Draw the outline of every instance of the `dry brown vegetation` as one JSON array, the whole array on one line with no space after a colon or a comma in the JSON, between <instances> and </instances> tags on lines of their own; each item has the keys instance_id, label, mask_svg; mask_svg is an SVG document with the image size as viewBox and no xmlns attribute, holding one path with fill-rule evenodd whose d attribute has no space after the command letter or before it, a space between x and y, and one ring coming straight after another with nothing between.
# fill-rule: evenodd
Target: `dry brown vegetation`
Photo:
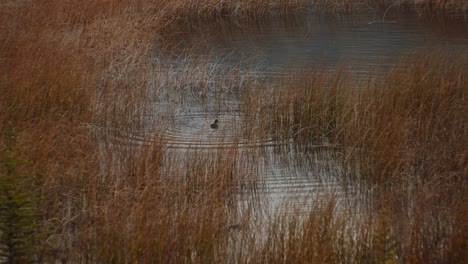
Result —
<instances>
[{"instance_id":1,"label":"dry brown vegetation","mask_svg":"<svg viewBox=\"0 0 468 264\"><path fill-rule=\"evenodd\" d=\"M35 203L41 214L45 238L37 242L34 257L37 262L106 262L178 263L182 262L361 263L462 263L467 257L467 186L466 93L468 86L464 54L451 61L426 54L415 56L398 64L386 75L371 80L357 91L345 74L320 71L287 77L271 90L259 83L242 80L230 69L222 87L241 87L246 126L245 133L252 141L272 137L277 141L293 139L296 144L324 143L336 146L345 171L340 177L345 186L352 185L364 198L359 206L337 210L336 200L333 196L317 203L307 216L277 216L265 223L254 216L256 203L249 204L241 210L238 200L247 195L255 198L255 186L261 182L261 175L256 169L262 155L261 151L242 152L235 148L188 151L181 156L166 148L162 131L148 137L148 144L115 144L115 136L121 137L148 125L144 118L151 105L172 91L178 96L198 94L218 80L207 67L187 65L179 74L161 73L153 52L169 47L178 26L192 19L211 19L226 15L259 19L274 12L287 12L312 7L327 12L374 8L396 8L466 14L467 4L463 1L361 1L251 1L157 1L29 1L11 1L0 2L0 127L3 133L11 128L16 136L15 145L30 163L21 164L21 169L33 178L30 189L41 197ZM7 144L3 136L0 148L4 167Z\"/></svg>"},{"instance_id":2,"label":"dry brown vegetation","mask_svg":"<svg viewBox=\"0 0 468 264\"><path fill-rule=\"evenodd\" d=\"M268 123L261 131L267 135L293 139L299 145L321 142L336 146L342 154L341 160L346 171L340 176L342 181L349 181L369 199L365 203L378 216L371 225L378 229L367 240L379 239L382 235L386 238L385 247L391 245L382 258L376 256L379 245L371 245L371 258L376 257L375 262L388 258L391 250L395 261L412 261L416 259L426 262L444 262L452 257L452 247L464 247L456 237L466 232L466 220L459 219L465 210L467 180L466 123L465 113L467 109L465 98L468 85L464 59L449 60L435 54L429 57L426 52L404 60L394 66L389 72L355 88L339 73L325 73L317 71L307 75L301 74L273 89L272 95L266 95L264 91L247 98L258 103L248 110L255 113L268 108L263 117ZM385 227L379 227L381 221L385 221ZM270 98L259 102L258 98ZM379 231L389 234L379 235Z\"/></svg>"}]
</instances>

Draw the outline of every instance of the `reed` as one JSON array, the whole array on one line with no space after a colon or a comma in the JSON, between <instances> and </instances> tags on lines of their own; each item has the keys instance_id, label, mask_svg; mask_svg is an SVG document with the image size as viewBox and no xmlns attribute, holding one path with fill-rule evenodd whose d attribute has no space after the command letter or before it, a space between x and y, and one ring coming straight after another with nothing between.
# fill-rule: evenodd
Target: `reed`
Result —
<instances>
[{"instance_id":1,"label":"reed","mask_svg":"<svg viewBox=\"0 0 468 264\"><path fill-rule=\"evenodd\" d=\"M466 161L465 93L467 88L464 57L449 62L427 56L419 56L397 65L390 73L372 83L356 96L350 89L344 73L329 74L324 71L290 76L272 89L234 68L224 69L216 62L209 64L182 59L176 69L164 66L177 62L153 55L155 50L167 48L178 26L192 19L214 19L224 16L252 18L314 7L321 10L350 10L377 5L375 0L354 4L348 1L223 1L118 1L94 0L86 1L2 1L0 7L0 128L13 127L17 134L17 146L30 162L21 166L34 177L34 186L26 186L40 193L38 200L31 202L53 229L44 240L37 243L44 247L32 257L39 262L186 262L298 262L302 260L355 263L394 261L399 262L462 262L466 257ZM216 103L237 89L241 90L246 123L245 134L252 141L273 137L277 141L293 139L300 145L312 142L339 144L346 180L367 196L363 216L336 213L336 201L331 198L313 208L304 221L298 214L288 218L278 216L263 234L255 229L266 225L262 218L254 214L257 204L242 210L243 193L253 197L262 176L258 163L264 153L243 151L238 149L190 150L184 155L171 153L161 136L166 124L156 124L157 129L140 144L123 144L116 139L151 127L146 119L154 105L163 102L168 94L171 102L180 103L192 95L202 102L208 93ZM418 11L467 12L464 1L437 1L433 0L395 5L391 0L383 8L408 8Z\"/></svg>"},{"instance_id":2,"label":"reed","mask_svg":"<svg viewBox=\"0 0 468 264\"><path fill-rule=\"evenodd\" d=\"M367 238L368 234L366 228L362 228L363 224L359 218L350 216L346 219L336 211L337 209L336 200L333 195L314 204L309 214L303 217L286 218L278 217L267 232L267 237L264 242L258 248L258 252L254 255L258 255L261 262L278 263L302 263L306 260L311 262L330 263L358 263L365 262L364 256L365 252L362 242Z\"/></svg>"},{"instance_id":3,"label":"reed","mask_svg":"<svg viewBox=\"0 0 468 264\"><path fill-rule=\"evenodd\" d=\"M376 153L369 156L374 158L370 167L379 168L382 178L374 173L369 173L373 180L382 183L389 179L385 176L398 178L402 175L419 175L427 179L428 174L454 173L461 174L465 157L464 150L458 146L458 142L462 142L464 133L463 112L466 106L463 101L465 96L466 88L464 69L464 62L457 59L449 61L434 54L430 56L426 55L417 55L394 67L386 76L378 78L372 86L366 88L358 108L359 118L354 119L356 123L351 123L351 129L357 129L349 139L352 146L357 152Z\"/></svg>"},{"instance_id":4,"label":"reed","mask_svg":"<svg viewBox=\"0 0 468 264\"><path fill-rule=\"evenodd\" d=\"M101 183L100 198L96 205L99 209L94 216L96 225L88 232L96 234L96 240L93 241L97 260L123 262L127 261L158 262L216 262L227 259L227 245L230 227L242 220L239 215L237 201L241 188L249 178L249 168L237 162L237 149L194 150L183 154L166 150L162 139L154 138L154 144L140 146L129 152L123 151L124 159L109 158L116 161L108 167L116 176L106 179L106 183Z\"/></svg>"},{"instance_id":5,"label":"reed","mask_svg":"<svg viewBox=\"0 0 468 264\"><path fill-rule=\"evenodd\" d=\"M247 103L249 112L256 114L246 120L258 120L257 136L291 139L299 146L333 143L341 154L335 157L342 165L343 170L337 177L345 186L351 184L365 199L359 207L367 206L373 219L366 230L375 242L364 247L367 252L362 257L364 261L393 261L397 259L427 261L441 261L452 257L449 248L458 244L456 235L465 231L463 226L454 226L462 212L466 182L466 151L460 142L465 142L464 114L466 110L464 99L467 90L464 55L449 59L434 52L430 54L422 52L400 61L387 73L382 73L361 86L341 81L341 73L315 73L283 80L278 89L255 90L246 95L257 104ZM284 230L272 241L285 241L288 232ZM444 245L440 244L441 239L451 243ZM278 259L270 261L282 262Z\"/></svg>"},{"instance_id":6,"label":"reed","mask_svg":"<svg viewBox=\"0 0 468 264\"><path fill-rule=\"evenodd\" d=\"M452 226L462 206L459 202L464 200L463 195L466 180L462 175L466 175L466 150L458 144L464 140L465 129L463 113L467 110L464 100L467 89L464 59L443 59L435 53L430 56L426 55L417 55L394 67L387 75L376 81L374 89L370 88L365 92L363 101L359 107L359 115L348 129L353 131L347 139L348 152L346 156L350 157L352 168L352 176L372 187L379 198L374 200L374 208L385 208L394 219L393 224L400 235L399 242L407 248L399 249L408 252L418 244L419 248L416 258L425 261L446 258L446 247L438 243L440 238L445 236L447 240L459 231L452 233L445 228L451 225L456 231L459 227ZM408 222L400 220L404 214ZM432 232L420 232L428 229ZM413 234L408 236L400 234Z\"/></svg>"}]
</instances>

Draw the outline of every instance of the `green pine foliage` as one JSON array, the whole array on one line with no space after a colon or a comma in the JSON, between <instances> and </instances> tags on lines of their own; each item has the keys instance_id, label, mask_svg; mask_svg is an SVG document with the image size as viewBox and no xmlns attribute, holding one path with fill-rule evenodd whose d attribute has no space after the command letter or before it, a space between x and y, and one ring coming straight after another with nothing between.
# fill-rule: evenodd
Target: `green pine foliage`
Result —
<instances>
[{"instance_id":1,"label":"green pine foliage","mask_svg":"<svg viewBox=\"0 0 468 264\"><path fill-rule=\"evenodd\" d=\"M40 217L39 212L36 206L38 198L34 191L33 184L33 178L25 169L28 162L23 156L20 149L15 147L16 141L15 135L11 129L7 129L3 133L3 140L0 149L0 227L0 263L26 263L37 262L37 244Z\"/></svg>"},{"instance_id":2,"label":"green pine foliage","mask_svg":"<svg viewBox=\"0 0 468 264\"><path fill-rule=\"evenodd\" d=\"M398 247L392 228L392 224L389 217L389 212L385 209L381 209L377 218L375 229L375 232L373 236L373 254L375 263L383 263L387 264L394 263L395 259L397 255L396 252Z\"/></svg>"}]
</instances>

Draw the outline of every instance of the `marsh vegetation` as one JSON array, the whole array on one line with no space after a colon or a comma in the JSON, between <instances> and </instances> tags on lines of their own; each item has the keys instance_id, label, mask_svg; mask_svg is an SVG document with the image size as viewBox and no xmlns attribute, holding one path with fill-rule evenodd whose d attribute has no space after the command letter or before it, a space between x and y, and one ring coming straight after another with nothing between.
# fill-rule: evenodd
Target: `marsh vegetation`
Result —
<instances>
[{"instance_id":1,"label":"marsh vegetation","mask_svg":"<svg viewBox=\"0 0 468 264\"><path fill-rule=\"evenodd\" d=\"M425 47L403 56L366 77L355 79L345 66L306 67L269 77L235 63L225 63L216 56L206 59L193 45L179 53L180 31L196 23L215 25L226 18L260 23L273 16L282 18L305 11L330 18L372 11L384 17L393 12L418 16L421 21L454 20L465 25L468 7L465 1L377 1L373 0L355 1L249 1L180 0L174 1L12 1L0 2L0 128L2 134L0 148L0 261L9 263L42 262L242 263L463 263L467 258L467 117L466 95L468 83L466 46L449 52ZM211 129L210 123L219 120L217 129Z\"/></svg>"}]
</instances>

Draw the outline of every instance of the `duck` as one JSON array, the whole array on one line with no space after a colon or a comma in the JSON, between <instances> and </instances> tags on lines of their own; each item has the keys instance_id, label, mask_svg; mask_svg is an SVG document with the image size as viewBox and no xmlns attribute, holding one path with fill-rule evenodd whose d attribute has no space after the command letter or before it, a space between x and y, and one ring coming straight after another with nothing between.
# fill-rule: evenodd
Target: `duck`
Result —
<instances>
[{"instance_id":1,"label":"duck","mask_svg":"<svg viewBox=\"0 0 468 264\"><path fill-rule=\"evenodd\" d=\"M219 125L218 124L219 121L217 119L213 122L215 123L213 123L209 126L213 129L217 129Z\"/></svg>"}]
</instances>

